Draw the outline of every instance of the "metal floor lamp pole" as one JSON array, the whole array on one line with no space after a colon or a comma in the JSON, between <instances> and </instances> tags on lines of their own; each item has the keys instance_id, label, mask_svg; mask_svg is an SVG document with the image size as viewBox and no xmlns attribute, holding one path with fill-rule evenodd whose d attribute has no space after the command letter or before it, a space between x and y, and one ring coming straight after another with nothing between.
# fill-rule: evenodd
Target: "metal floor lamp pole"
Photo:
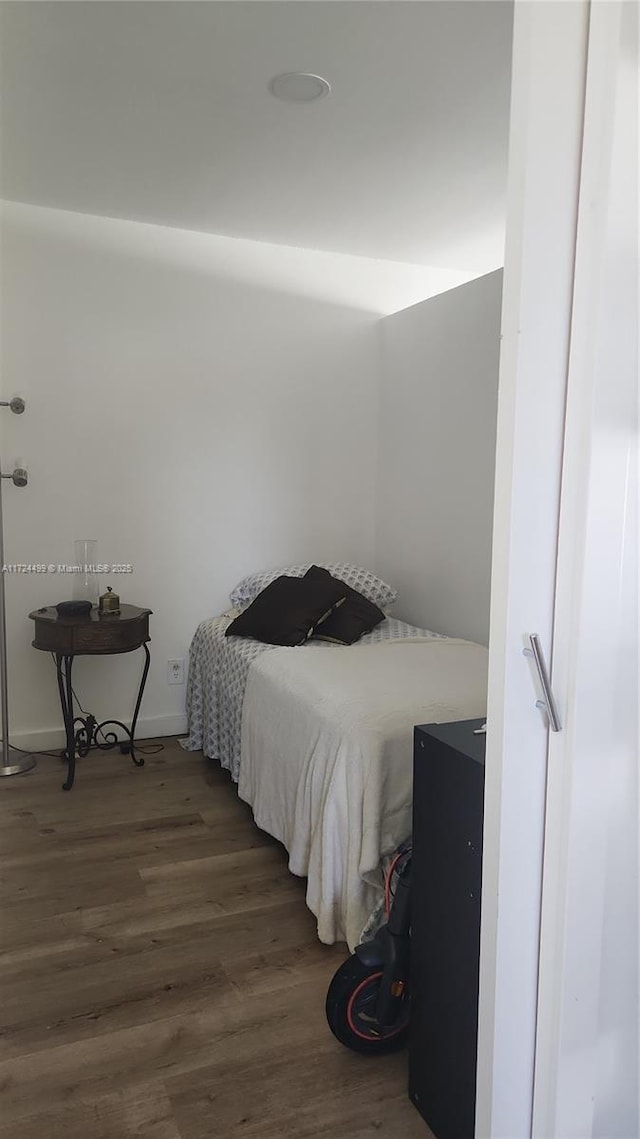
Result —
<instances>
[{"instance_id":1,"label":"metal floor lamp pole","mask_svg":"<svg viewBox=\"0 0 640 1139\"><path fill-rule=\"evenodd\" d=\"M8 776L22 774L35 768L36 760L32 755L20 752L9 746L8 680L7 661L5 591L5 573L1 571L4 564L4 545L2 503L2 479L11 478L16 486L26 486L27 474L23 469L18 469L9 475L0 475L0 700L2 723L2 761L0 765L0 776ZM24 401L16 397L10 401L0 401L0 406L7 406L18 415L24 411Z\"/></svg>"}]
</instances>

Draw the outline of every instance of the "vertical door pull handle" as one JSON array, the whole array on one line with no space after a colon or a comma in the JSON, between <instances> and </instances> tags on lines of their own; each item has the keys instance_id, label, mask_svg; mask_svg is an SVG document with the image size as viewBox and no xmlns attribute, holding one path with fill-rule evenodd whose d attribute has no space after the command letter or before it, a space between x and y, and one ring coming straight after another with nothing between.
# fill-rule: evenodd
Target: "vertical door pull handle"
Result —
<instances>
[{"instance_id":1,"label":"vertical door pull handle","mask_svg":"<svg viewBox=\"0 0 640 1139\"><path fill-rule=\"evenodd\" d=\"M536 701L536 706L541 708L546 712L551 730L558 733L562 728L556 703L552 690L546 663L538 634L529 634L530 648L523 649L523 655L534 658L543 695L543 700Z\"/></svg>"}]
</instances>

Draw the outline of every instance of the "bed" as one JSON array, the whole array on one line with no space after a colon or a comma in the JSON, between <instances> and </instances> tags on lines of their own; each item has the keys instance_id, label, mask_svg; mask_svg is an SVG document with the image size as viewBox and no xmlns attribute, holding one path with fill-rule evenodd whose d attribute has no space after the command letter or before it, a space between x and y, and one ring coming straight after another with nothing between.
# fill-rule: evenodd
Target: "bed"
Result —
<instances>
[{"instance_id":1,"label":"bed","mask_svg":"<svg viewBox=\"0 0 640 1139\"><path fill-rule=\"evenodd\" d=\"M251 806L257 825L283 843L288 852L290 871L307 879L307 904L317 919L319 940L329 943L344 939L353 950L382 893L382 865L384 858L404 841L411 832L412 740L414 724L482 717L486 710L487 649L472 642L449 638L389 617L352 646L336 646L313 640L299 647L276 647L246 638L225 637L232 613L201 623L191 644L187 696L189 735L183 746L219 760L237 784L239 796Z\"/></svg>"}]
</instances>

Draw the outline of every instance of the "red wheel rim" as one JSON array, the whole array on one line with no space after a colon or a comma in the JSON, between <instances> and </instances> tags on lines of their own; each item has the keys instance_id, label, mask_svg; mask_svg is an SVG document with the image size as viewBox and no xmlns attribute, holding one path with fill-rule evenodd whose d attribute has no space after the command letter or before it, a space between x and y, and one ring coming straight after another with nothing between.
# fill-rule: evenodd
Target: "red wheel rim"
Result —
<instances>
[{"instance_id":1,"label":"red wheel rim","mask_svg":"<svg viewBox=\"0 0 640 1139\"><path fill-rule=\"evenodd\" d=\"M368 1034L362 1031L357 1025L354 1019L354 1005L358 997L364 989L382 978L383 972L379 971L368 976L359 984L351 995L347 1005L346 1016L349 1029L360 1039L370 1042L381 1041L391 1039L403 1032L406 1027L404 1023L389 1030L382 1029L377 1033L372 1032Z\"/></svg>"}]
</instances>

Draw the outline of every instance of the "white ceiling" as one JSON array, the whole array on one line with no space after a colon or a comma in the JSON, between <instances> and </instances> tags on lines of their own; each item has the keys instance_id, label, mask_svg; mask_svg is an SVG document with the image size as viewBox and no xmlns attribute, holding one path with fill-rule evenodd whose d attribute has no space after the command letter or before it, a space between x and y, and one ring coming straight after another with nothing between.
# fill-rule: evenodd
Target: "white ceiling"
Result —
<instances>
[{"instance_id":1,"label":"white ceiling","mask_svg":"<svg viewBox=\"0 0 640 1139\"><path fill-rule=\"evenodd\" d=\"M2 194L7 199L264 241L379 258L484 272L502 263L511 45L512 4L503 0L425 0L421 2L332 2L241 2L18 3L2 4ZM310 105L289 105L272 98L267 89L271 77L295 69L325 75L334 89L330 97Z\"/></svg>"}]
</instances>

